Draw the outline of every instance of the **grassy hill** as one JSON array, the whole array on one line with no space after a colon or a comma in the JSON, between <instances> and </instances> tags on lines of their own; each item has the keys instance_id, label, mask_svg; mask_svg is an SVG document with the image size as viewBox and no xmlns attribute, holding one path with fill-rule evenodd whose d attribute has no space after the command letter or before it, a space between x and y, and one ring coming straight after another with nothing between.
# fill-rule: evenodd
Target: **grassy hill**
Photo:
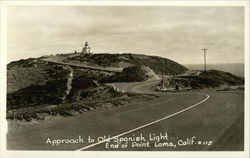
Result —
<instances>
[{"instance_id":1,"label":"grassy hill","mask_svg":"<svg viewBox=\"0 0 250 158\"><path fill-rule=\"evenodd\" d=\"M174 76L169 79L169 86L173 86L177 83L182 86L192 87L193 89L211 87L217 87L221 85L235 85L244 84L244 78L235 76L229 73L213 70L202 72L197 75L186 74L187 68L171 60L155 56L150 56L135 54L87 54L83 55L77 54L66 54L47 57L33 58L12 62L7 65L7 117L11 119L22 119L29 120L32 118L37 118L42 112L51 115L61 115L66 116L71 115L71 111L84 112L94 110L98 108L108 107L115 107L121 105L134 99L145 99L152 98L152 95L144 95L124 93L118 92L104 84L112 82L137 82L144 81L150 78L157 78L156 73L162 73L162 67L164 62L164 73ZM112 71L112 68L118 68L123 71ZM93 66L94 69L88 68Z\"/></svg>"},{"instance_id":2,"label":"grassy hill","mask_svg":"<svg viewBox=\"0 0 250 158\"><path fill-rule=\"evenodd\" d=\"M244 78L242 77L237 76L230 73L216 70L209 70L207 71L202 71L198 74L194 75L194 74L183 75L170 78L169 81L169 86L170 86L174 87L177 83L178 84L182 87L190 87L193 89L210 88L211 87L229 86L244 85Z\"/></svg>"},{"instance_id":3,"label":"grassy hill","mask_svg":"<svg viewBox=\"0 0 250 158\"><path fill-rule=\"evenodd\" d=\"M32 85L44 85L50 77L47 71L49 71L50 67L50 65L46 65L41 62L41 61L37 63L35 58L31 58L26 60L21 60L13 62L7 65L7 93L11 93L23 88L25 88ZM39 64L39 68L35 67L38 66ZM36 62L36 66L35 65L34 65Z\"/></svg>"},{"instance_id":4,"label":"grassy hill","mask_svg":"<svg viewBox=\"0 0 250 158\"><path fill-rule=\"evenodd\" d=\"M123 93L117 92L112 88L105 85L104 79L117 75L116 72L109 72L96 69L89 69L45 61L43 58L30 58L30 59L15 61L7 65L7 118L12 119L24 119L28 121L32 118L38 118L42 112L51 115L57 115L57 114L65 116L71 115L71 111L83 112L92 111L98 108L107 108L119 106L132 100L135 99L151 98L151 95L143 95ZM131 68L125 68L124 72L131 72L127 69L131 70ZM136 78L130 78L130 81L136 80ZM130 71L132 72L137 73L137 71Z\"/></svg>"},{"instance_id":5,"label":"grassy hill","mask_svg":"<svg viewBox=\"0 0 250 158\"><path fill-rule=\"evenodd\" d=\"M117 72L113 75L106 78L104 78L101 80L100 81L105 83L120 82L139 82L144 81L148 79L158 79L158 76L154 73L155 72L148 67L144 66L129 66L131 67L126 67L121 71L123 72Z\"/></svg>"},{"instance_id":6,"label":"grassy hill","mask_svg":"<svg viewBox=\"0 0 250 158\"><path fill-rule=\"evenodd\" d=\"M164 61L164 73L173 75L176 74L181 74L188 70L187 68L169 59L164 58L156 56L152 56L137 54L132 54L128 53L122 54L113 54L103 53L101 54L87 54L80 56L67 57L67 56L62 57L61 60L68 63L79 63L84 65L93 66L108 67L112 67L123 68L131 66L146 66L153 70L156 73L162 73L162 66Z\"/></svg>"}]
</instances>

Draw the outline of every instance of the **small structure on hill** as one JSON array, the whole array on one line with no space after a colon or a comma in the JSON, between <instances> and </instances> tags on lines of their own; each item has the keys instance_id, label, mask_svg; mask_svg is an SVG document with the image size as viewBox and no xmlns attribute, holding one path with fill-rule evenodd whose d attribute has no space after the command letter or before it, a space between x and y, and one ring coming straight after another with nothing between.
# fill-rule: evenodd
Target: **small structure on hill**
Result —
<instances>
[{"instance_id":1,"label":"small structure on hill","mask_svg":"<svg viewBox=\"0 0 250 158\"><path fill-rule=\"evenodd\" d=\"M91 48L89 46L88 42L86 40L85 45L82 49L82 52L80 53L85 54L91 53Z\"/></svg>"}]
</instances>

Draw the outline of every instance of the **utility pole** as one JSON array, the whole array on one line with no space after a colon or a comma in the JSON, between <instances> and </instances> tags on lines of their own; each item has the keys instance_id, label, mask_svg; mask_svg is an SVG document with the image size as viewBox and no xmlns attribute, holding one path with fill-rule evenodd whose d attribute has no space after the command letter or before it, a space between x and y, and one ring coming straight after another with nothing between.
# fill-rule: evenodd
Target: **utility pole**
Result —
<instances>
[{"instance_id":1,"label":"utility pole","mask_svg":"<svg viewBox=\"0 0 250 158\"><path fill-rule=\"evenodd\" d=\"M164 83L164 60L163 58L162 71L162 83Z\"/></svg>"},{"instance_id":2,"label":"utility pole","mask_svg":"<svg viewBox=\"0 0 250 158\"><path fill-rule=\"evenodd\" d=\"M202 49L204 52L204 69L206 72L206 51L209 49L204 49L206 48Z\"/></svg>"}]
</instances>

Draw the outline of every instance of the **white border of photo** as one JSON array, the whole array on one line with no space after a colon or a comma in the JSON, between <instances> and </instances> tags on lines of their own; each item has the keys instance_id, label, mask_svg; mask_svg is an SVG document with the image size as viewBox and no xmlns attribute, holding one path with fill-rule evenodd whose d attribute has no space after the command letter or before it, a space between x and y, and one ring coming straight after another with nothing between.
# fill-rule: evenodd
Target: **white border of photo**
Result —
<instances>
[{"instance_id":1,"label":"white border of photo","mask_svg":"<svg viewBox=\"0 0 250 158\"><path fill-rule=\"evenodd\" d=\"M222 1L224 0L216 1L188 1L190 0L181 1L177 1L1 1L1 31L0 33L1 37L0 50L1 48L0 59L0 71L1 75L0 82L0 110L1 124L0 133L1 131L0 140L1 141L0 156L2 158L16 158L51 157L61 157L59 158L68 157L100 157L104 158L117 157L145 157L143 158L152 157L156 158L165 157L179 157L183 158L188 157L195 157L199 158L208 157L216 158L219 157L223 158L225 157L230 158L234 157L241 158L249 158L249 1L247 0L239 1L241 0ZM245 8L245 77L245 124L244 151L232 151L228 152L216 151L218 152L210 151L194 151L196 152L188 151L170 151L172 152L162 151L158 152L154 151L141 152L127 151L123 152L109 151L20 151L16 150L16 151L6 149L6 135L7 131L6 110L6 80L7 72L6 74L7 60L7 10L9 5L72 5L95 6L241 6Z\"/></svg>"}]
</instances>

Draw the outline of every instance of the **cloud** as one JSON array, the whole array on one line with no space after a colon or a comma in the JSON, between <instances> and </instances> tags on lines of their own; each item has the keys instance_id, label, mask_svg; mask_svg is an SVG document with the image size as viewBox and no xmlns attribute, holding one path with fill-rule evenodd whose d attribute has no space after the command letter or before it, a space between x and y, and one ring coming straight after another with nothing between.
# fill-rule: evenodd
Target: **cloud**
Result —
<instances>
[{"instance_id":1,"label":"cloud","mask_svg":"<svg viewBox=\"0 0 250 158\"><path fill-rule=\"evenodd\" d=\"M211 61L218 63L225 62L244 62L244 8L240 7L181 7L159 6L66 6L9 6L8 11L8 61L16 60L21 58L36 57L46 53L56 54L60 51L63 53L72 52L75 50L80 50L86 40L91 44L94 52L102 52L119 53L126 52L152 54L167 57L182 63L198 63L202 62L197 54L201 53L203 47L209 48ZM226 61L222 57L229 56Z\"/></svg>"}]
</instances>

